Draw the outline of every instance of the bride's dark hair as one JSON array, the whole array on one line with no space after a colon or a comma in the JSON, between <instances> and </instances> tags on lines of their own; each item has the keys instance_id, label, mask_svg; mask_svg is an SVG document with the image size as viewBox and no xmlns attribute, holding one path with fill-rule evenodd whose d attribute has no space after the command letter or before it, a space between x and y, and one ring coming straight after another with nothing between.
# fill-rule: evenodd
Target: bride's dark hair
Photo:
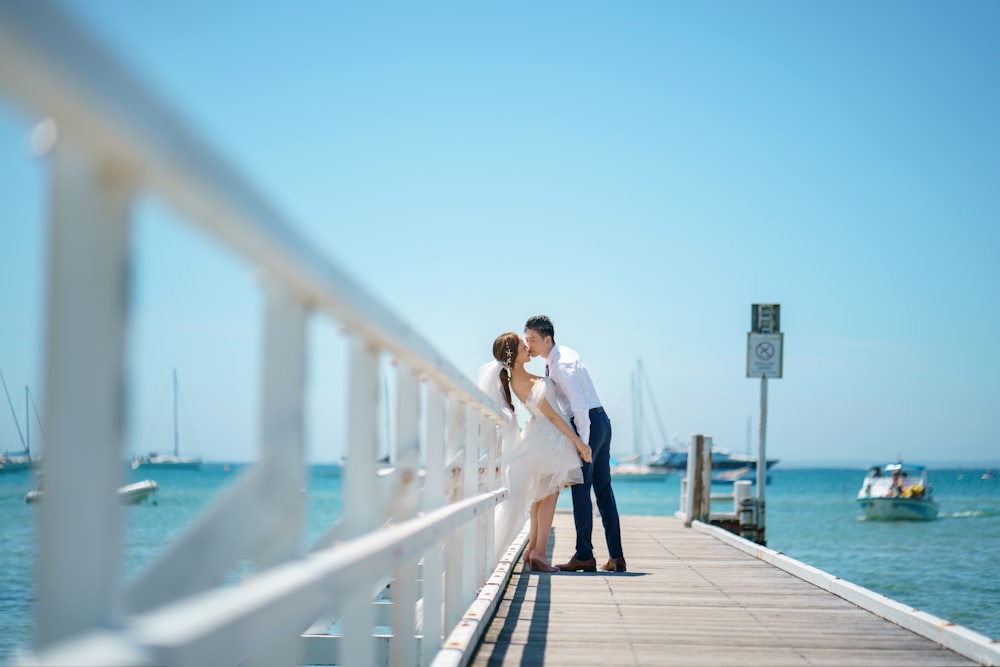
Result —
<instances>
[{"instance_id":1,"label":"bride's dark hair","mask_svg":"<svg viewBox=\"0 0 1000 667\"><path fill-rule=\"evenodd\" d=\"M509 407L514 410L511 393L510 384L510 371L517 355L520 344L520 338L518 334L513 332L507 332L497 337L494 342L493 347L493 353L494 357L503 367L500 372L501 386Z\"/></svg>"}]
</instances>

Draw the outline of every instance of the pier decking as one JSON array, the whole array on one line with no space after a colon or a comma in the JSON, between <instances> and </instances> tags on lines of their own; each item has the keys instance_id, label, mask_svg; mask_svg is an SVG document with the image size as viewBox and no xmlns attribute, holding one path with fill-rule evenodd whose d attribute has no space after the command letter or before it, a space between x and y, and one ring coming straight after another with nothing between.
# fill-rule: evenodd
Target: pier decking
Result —
<instances>
[{"instance_id":1,"label":"pier decking","mask_svg":"<svg viewBox=\"0 0 1000 667\"><path fill-rule=\"evenodd\" d=\"M675 517L622 517L628 573L563 573L552 575L522 572L519 564L471 662L475 665L699 665L779 666L792 665L935 666L989 664L967 658L708 534L687 528ZM556 519L549 549L553 562L562 562L572 554L574 539L572 514L559 512ZM594 539L599 565L606 556L599 520L595 522Z\"/></svg>"}]
</instances>

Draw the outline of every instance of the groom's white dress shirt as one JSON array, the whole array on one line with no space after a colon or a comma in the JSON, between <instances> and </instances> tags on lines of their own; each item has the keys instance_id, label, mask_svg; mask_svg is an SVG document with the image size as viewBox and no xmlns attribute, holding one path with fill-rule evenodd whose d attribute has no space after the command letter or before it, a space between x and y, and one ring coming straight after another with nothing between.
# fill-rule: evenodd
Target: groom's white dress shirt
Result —
<instances>
[{"instance_id":1,"label":"groom's white dress shirt","mask_svg":"<svg viewBox=\"0 0 1000 667\"><path fill-rule=\"evenodd\" d=\"M563 410L573 415L576 428L581 440L589 446L590 424L589 410L602 406L585 365L575 351L563 345L554 345L546 360L549 376L556 388L556 398Z\"/></svg>"}]
</instances>

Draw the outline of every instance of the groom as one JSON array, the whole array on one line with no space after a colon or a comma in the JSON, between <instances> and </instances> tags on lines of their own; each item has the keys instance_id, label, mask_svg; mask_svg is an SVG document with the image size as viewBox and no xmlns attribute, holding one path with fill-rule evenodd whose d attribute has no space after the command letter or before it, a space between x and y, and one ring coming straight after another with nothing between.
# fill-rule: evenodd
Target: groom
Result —
<instances>
[{"instance_id":1,"label":"groom","mask_svg":"<svg viewBox=\"0 0 1000 667\"><path fill-rule=\"evenodd\" d=\"M582 465L583 483L571 486L576 530L576 550L569 562L558 566L561 571L580 571L595 572L597 566L592 543L593 514L590 489L594 490L603 525L610 557L603 569L607 571L626 572L626 566L621 541L620 521L611 484L610 457L611 425L598 397L586 367L573 349L554 343L554 325L546 315L530 317L525 325L525 339L531 358L540 356L546 358L546 371L556 388L556 395L559 405L573 416L571 422L583 442L588 443L592 451L592 463Z\"/></svg>"}]
</instances>

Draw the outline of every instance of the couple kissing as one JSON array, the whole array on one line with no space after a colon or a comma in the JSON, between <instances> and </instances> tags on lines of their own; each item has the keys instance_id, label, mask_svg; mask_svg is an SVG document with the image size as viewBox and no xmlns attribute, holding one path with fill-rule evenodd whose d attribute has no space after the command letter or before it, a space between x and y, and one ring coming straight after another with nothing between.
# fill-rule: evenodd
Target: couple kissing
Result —
<instances>
[{"instance_id":1,"label":"couple kissing","mask_svg":"<svg viewBox=\"0 0 1000 667\"><path fill-rule=\"evenodd\" d=\"M605 571L625 572L626 568L621 542L620 522L611 482L610 463L611 426L586 367L574 349L556 343L554 327L548 316L540 315L526 320L523 338L514 332L502 333L493 343L493 360L479 370L479 388L501 406L515 413L515 396L530 416L515 438L505 446L501 461L505 481L509 489L508 499L497 508L497 539L506 546L527 515L530 520L529 538L524 553L524 569L539 572L577 571L596 572L597 564L592 544L593 514L591 493L593 489L605 532L609 559L603 566ZM566 485L571 487L576 535L575 551L567 563L552 566L546 556L546 547L559 493ZM530 374L523 366L536 356L546 360L545 377Z\"/></svg>"}]
</instances>

